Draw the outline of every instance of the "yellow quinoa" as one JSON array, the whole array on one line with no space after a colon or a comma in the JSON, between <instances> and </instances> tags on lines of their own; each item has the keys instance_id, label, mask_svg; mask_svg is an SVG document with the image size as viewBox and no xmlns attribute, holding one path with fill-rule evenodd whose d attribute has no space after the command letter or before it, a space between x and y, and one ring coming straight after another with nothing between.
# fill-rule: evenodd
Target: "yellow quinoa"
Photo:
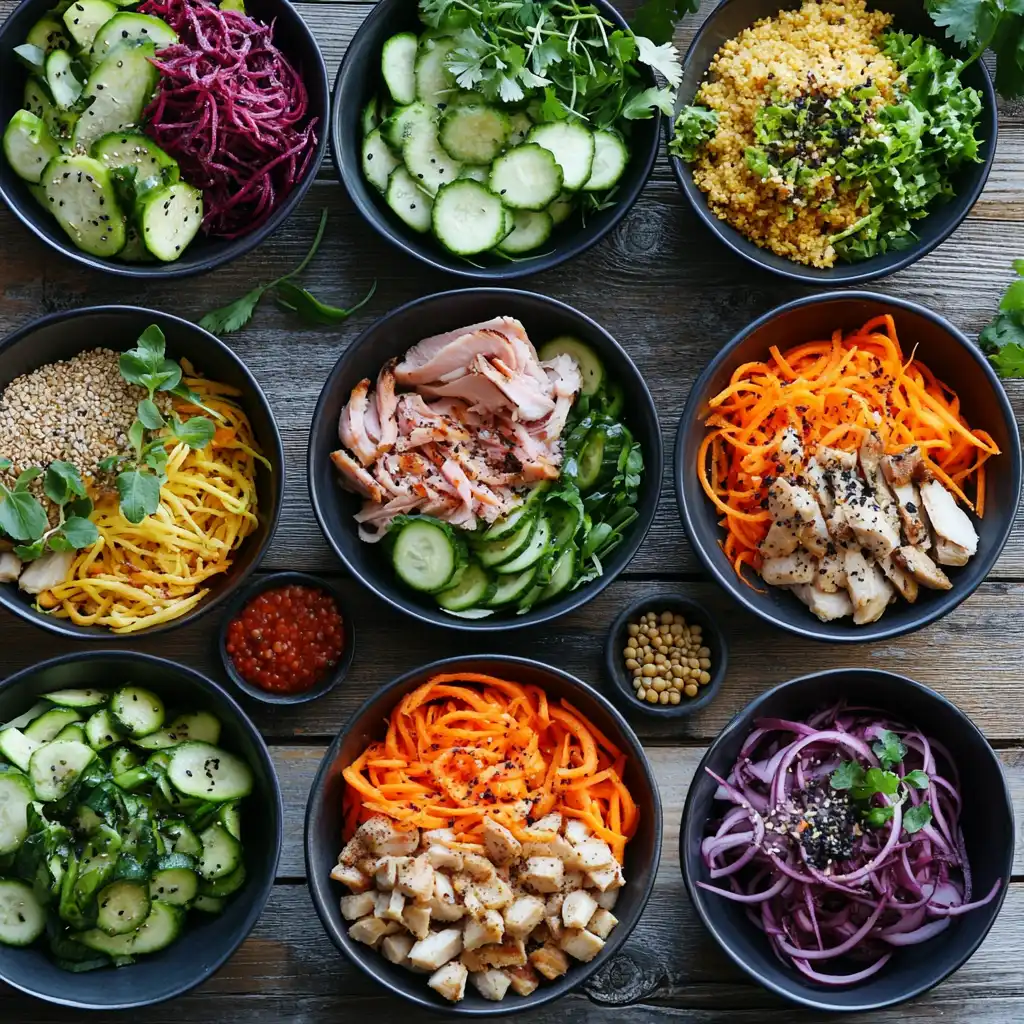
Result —
<instances>
[{"instance_id":1,"label":"yellow quinoa","mask_svg":"<svg viewBox=\"0 0 1024 1024\"><path fill-rule=\"evenodd\" d=\"M875 110L894 101L894 86L901 74L893 61L881 53L877 40L892 19L887 13L867 11L865 0L808 0L797 10L784 10L774 18L761 20L719 49L694 100L719 114L717 134L703 146L693 167L694 182L706 193L712 211L758 245L798 262L826 268L836 263L836 252L827 239L848 227L869 210L866 200L857 205L858 191L840 192L831 176L822 177L810 195L794 196L792 187L777 177L763 180L746 166L745 148L756 145L754 120L757 110L768 103L790 101L811 91L834 97L869 81L879 90L871 105ZM821 210L820 203L835 201L828 211Z\"/></svg>"}]
</instances>

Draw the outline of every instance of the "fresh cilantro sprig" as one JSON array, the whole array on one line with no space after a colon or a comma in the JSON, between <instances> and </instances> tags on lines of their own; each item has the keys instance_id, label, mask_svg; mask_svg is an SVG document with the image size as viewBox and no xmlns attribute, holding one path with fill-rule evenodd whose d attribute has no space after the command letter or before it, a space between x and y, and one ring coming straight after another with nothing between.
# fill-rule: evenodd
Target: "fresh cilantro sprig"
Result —
<instances>
[{"instance_id":1,"label":"fresh cilantro sprig","mask_svg":"<svg viewBox=\"0 0 1024 1024\"><path fill-rule=\"evenodd\" d=\"M934 23L945 30L946 35L965 48L970 54L964 63L965 67L977 61L987 49L992 48L997 58L996 89L1006 98L1024 97L1024 4L1019 0L927 0L926 6Z\"/></svg>"},{"instance_id":2,"label":"fresh cilantro sprig","mask_svg":"<svg viewBox=\"0 0 1024 1024\"><path fill-rule=\"evenodd\" d=\"M676 23L687 14L697 13L700 6L700 0L646 0L637 10L631 22L632 29L639 35L645 36L657 43L665 43L673 38Z\"/></svg>"},{"instance_id":3,"label":"fresh cilantro sprig","mask_svg":"<svg viewBox=\"0 0 1024 1024\"><path fill-rule=\"evenodd\" d=\"M299 265L288 273L266 284L262 284L230 303L207 313L199 322L200 326L218 336L238 331L248 323L265 294L275 292L279 307L298 314L307 324L330 325L342 322L368 302L376 290L376 281L359 303L348 309L332 306L319 300L307 290L293 283L293 279L306 269L318 251L323 238L328 217L328 209L323 209L318 227L312 245Z\"/></svg>"},{"instance_id":4,"label":"fresh cilantro sprig","mask_svg":"<svg viewBox=\"0 0 1024 1024\"><path fill-rule=\"evenodd\" d=\"M93 506L77 468L68 462L54 461L47 468L30 467L20 472L12 488L0 483L0 530L11 540L22 542L14 546L14 554L24 562L36 560L47 551L68 552L91 546L99 537L97 529L89 519ZM43 476L43 492L58 508L58 523L52 527L41 503L29 489L29 484ZM0 458L0 473L9 470L12 464L8 458Z\"/></svg>"},{"instance_id":5,"label":"fresh cilantro sprig","mask_svg":"<svg viewBox=\"0 0 1024 1024\"><path fill-rule=\"evenodd\" d=\"M1014 261L1014 269L1018 276L1008 287L999 305L997 314L979 335L979 344L1000 376L1004 378L1024 378L1024 258Z\"/></svg>"}]
</instances>

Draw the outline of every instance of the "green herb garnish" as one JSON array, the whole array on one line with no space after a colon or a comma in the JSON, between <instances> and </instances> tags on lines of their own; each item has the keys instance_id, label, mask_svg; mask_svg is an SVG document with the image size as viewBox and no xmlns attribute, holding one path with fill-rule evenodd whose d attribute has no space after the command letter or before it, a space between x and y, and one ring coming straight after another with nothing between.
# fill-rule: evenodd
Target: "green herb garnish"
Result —
<instances>
[{"instance_id":1,"label":"green herb garnish","mask_svg":"<svg viewBox=\"0 0 1024 1024\"><path fill-rule=\"evenodd\" d=\"M985 50L991 47L997 55L996 89L1007 99L1024 95L1024 5L1018 0L928 0L926 5L930 15L936 25L945 29L946 35L969 51L970 55L964 63L965 67L980 59Z\"/></svg>"},{"instance_id":2,"label":"green herb garnish","mask_svg":"<svg viewBox=\"0 0 1024 1024\"><path fill-rule=\"evenodd\" d=\"M687 14L698 12L701 0L646 0L637 10L630 25L637 34L647 36L656 43L664 43L672 40L676 23Z\"/></svg>"},{"instance_id":3,"label":"green herb garnish","mask_svg":"<svg viewBox=\"0 0 1024 1024\"><path fill-rule=\"evenodd\" d=\"M850 797L859 808L866 824L873 828L879 828L892 819L895 806L906 804L911 789L925 790L929 785L929 777L923 770L915 769L902 777L889 769L902 762L908 750L895 733L885 729L872 747L882 764L882 768L874 767L864 768L855 761L843 761L830 775L830 785L833 790L849 792ZM931 820L932 812L927 801L908 807L903 816L903 826L908 833L916 832ZM881 806L875 800L880 795L891 801Z\"/></svg>"},{"instance_id":4,"label":"green herb garnish","mask_svg":"<svg viewBox=\"0 0 1024 1024\"><path fill-rule=\"evenodd\" d=\"M1014 261L1014 270L1018 276L1008 287L999 305L997 314L979 335L979 344L1000 376L1004 378L1024 378L1024 258Z\"/></svg>"},{"instance_id":5,"label":"green herb garnish","mask_svg":"<svg viewBox=\"0 0 1024 1024\"><path fill-rule=\"evenodd\" d=\"M895 733L889 730L882 730L879 734L879 738L872 746L873 751L880 761L883 768L887 769L902 762L907 753L907 748Z\"/></svg>"},{"instance_id":6,"label":"green herb garnish","mask_svg":"<svg viewBox=\"0 0 1024 1024\"><path fill-rule=\"evenodd\" d=\"M696 105L682 107L676 118L672 137L669 143L669 152L687 162L692 162L697 159L700 148L715 135L718 125L718 112Z\"/></svg>"}]
</instances>

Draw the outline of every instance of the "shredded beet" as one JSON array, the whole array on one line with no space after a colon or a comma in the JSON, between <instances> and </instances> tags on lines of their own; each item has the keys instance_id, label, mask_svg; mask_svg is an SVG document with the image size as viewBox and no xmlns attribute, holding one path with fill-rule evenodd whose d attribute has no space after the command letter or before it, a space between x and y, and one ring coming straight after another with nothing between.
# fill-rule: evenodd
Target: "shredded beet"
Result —
<instances>
[{"instance_id":1,"label":"shredded beet","mask_svg":"<svg viewBox=\"0 0 1024 1024\"><path fill-rule=\"evenodd\" d=\"M204 231L227 239L243 236L263 224L303 178L316 152L316 118L308 118L308 93L299 73L272 43L273 25L262 25L239 11L225 10L201 0L146 0L138 10L166 21L178 34L180 42L160 51L154 62L161 74L160 88L145 112L148 134L179 162L183 179L204 192Z\"/></svg>"}]
</instances>

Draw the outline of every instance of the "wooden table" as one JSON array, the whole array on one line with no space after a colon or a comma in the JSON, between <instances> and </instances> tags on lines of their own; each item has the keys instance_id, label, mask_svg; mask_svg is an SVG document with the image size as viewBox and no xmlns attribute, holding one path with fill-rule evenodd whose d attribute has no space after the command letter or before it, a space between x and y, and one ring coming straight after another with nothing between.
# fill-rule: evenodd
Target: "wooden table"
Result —
<instances>
[{"instance_id":1,"label":"wooden table","mask_svg":"<svg viewBox=\"0 0 1024 1024\"><path fill-rule=\"evenodd\" d=\"M327 742L374 688L407 669L448 654L493 651L526 654L557 665L608 691L600 663L606 628L624 601L668 589L687 593L720 617L731 645L729 676L716 702L681 723L635 722L658 776L666 822L660 873L644 918L618 958L582 991L531 1015L536 1023L640 1024L672 1020L710 1024L809 1024L825 1017L796 1009L756 986L726 958L696 920L678 869L677 834L685 792L703 749L737 710L770 685L809 671L849 664L901 671L944 692L974 719L999 751L1013 790L1019 831L1024 829L1024 732L1019 639L1024 618L1024 530L1019 526L986 584L951 616L915 635L864 648L812 644L775 631L738 609L706 579L681 530L668 471L656 524L628 571L580 614L502 639L472 638L417 625L345 580L358 631L358 651L350 678L340 691L302 711L252 712L271 746L286 799L285 842L275 890L254 934L217 976L186 997L133 1016L148 1022L259 1024L377 1019L384 1023L439 1020L386 994L339 954L319 926L304 884L302 824L307 792ZM304 569L339 575L341 567L321 535L308 504L304 467L309 422L321 385L346 345L375 318L414 297L461 286L458 279L427 270L377 237L357 214L327 161L303 205L284 229L249 257L202 278L142 286L79 269L38 242L5 210L0 212L0 335L48 312L91 304L134 303L195 318L292 267L308 246L322 207L331 210L327 235L306 280L318 297L340 306L356 300L377 280L377 296L352 321L337 329L300 327L267 302L246 330L227 339L260 380L279 419L287 456L286 498L280 528L261 570ZM571 303L601 322L624 345L652 384L669 455L678 419L694 377L723 343L753 318L808 291L752 269L716 242L692 215L661 157L646 191L615 233L583 257L524 284ZM972 336L988 321L1011 275L1011 260L1024 254L1024 104L1001 106L999 149L986 190L967 221L946 244L910 269L874 286L877 291L925 302ZM983 947L955 977L912 1004L871 1017L878 1024L931 1020L997 1024L1024 1021L1024 843L1018 842L1017 873L999 920ZM334 1L297 4L321 43L332 80L348 42L371 4ZM5 675L53 655L86 649L4 615L0 623L0 674ZM219 617L213 614L191 628L137 643L137 649L178 659L218 679L213 643ZM77 1014L20 996L0 986L0 1022L127 1021L128 1014ZM692 17L679 29L676 42L684 50L699 20ZM1019 420L1024 414L1024 386L1008 386ZM14 0L0 0L0 17L13 10Z\"/></svg>"}]
</instances>

